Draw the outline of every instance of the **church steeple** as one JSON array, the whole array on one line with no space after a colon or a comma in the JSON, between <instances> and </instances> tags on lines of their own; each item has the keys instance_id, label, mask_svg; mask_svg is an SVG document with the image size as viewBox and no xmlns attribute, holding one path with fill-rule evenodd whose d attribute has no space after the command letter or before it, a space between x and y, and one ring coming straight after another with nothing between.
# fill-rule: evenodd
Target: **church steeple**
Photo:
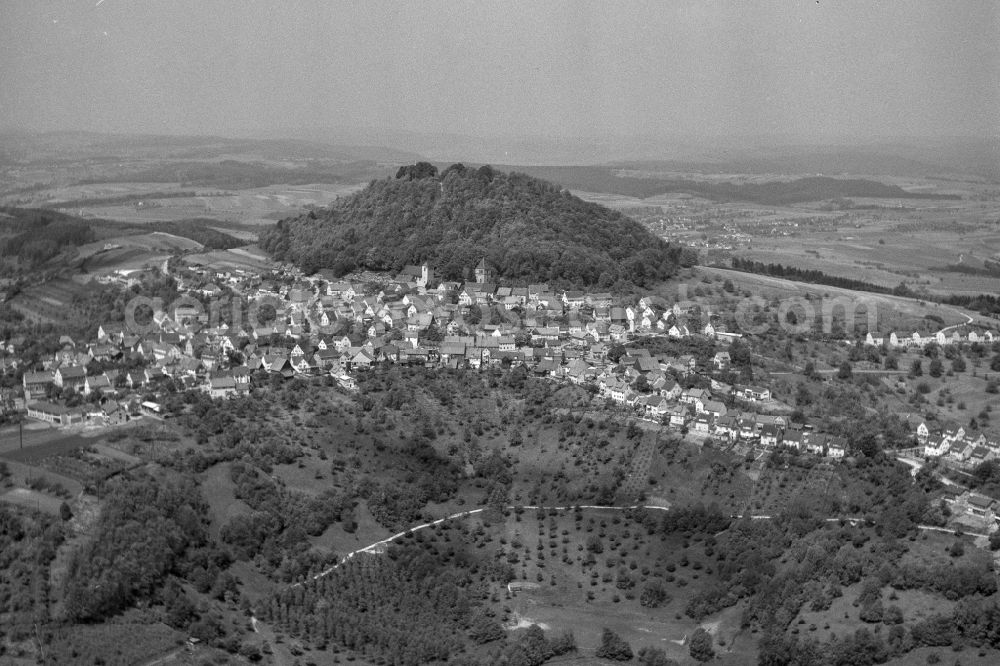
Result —
<instances>
[{"instance_id":1,"label":"church steeple","mask_svg":"<svg viewBox=\"0 0 1000 666\"><path fill-rule=\"evenodd\" d=\"M487 264L484 256L474 270L475 276L476 283L488 283L493 281L494 276L494 272Z\"/></svg>"}]
</instances>

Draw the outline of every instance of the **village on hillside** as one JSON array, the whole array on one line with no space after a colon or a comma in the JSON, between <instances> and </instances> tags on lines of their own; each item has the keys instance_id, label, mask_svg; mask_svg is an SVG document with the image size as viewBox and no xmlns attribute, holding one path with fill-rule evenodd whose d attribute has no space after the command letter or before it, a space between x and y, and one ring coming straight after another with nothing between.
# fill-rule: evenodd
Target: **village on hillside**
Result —
<instances>
[{"instance_id":1,"label":"village on hillside","mask_svg":"<svg viewBox=\"0 0 1000 666\"><path fill-rule=\"evenodd\" d=\"M141 414L164 419L183 404L171 404L170 396L195 388L216 399L248 393L253 383L273 378L326 377L348 391L356 390L356 375L379 363L475 370L493 367L522 368L531 375L581 386L606 405L688 435L763 448L785 447L835 459L848 454L848 442L788 418L792 407L775 399L767 385L740 383L729 351L743 336L690 311L691 306L650 296L625 304L606 292L554 291L548 285L504 286L484 259L473 269L474 279L463 284L437 280L431 266L406 266L397 276L368 273L343 280L325 270L309 277L290 266L261 275L241 270L222 271L200 266L175 266L170 273L186 303L155 313L143 332L132 331L122 322L101 323L95 340L61 339L62 348L39 367L21 367L23 395L5 395L8 411L22 410L28 418L62 427L117 425ZM982 433L967 433L957 423L935 432L921 418L912 418L914 443L929 457L943 457L965 467L1000 456L1000 442ZM271 306L273 317L256 327L229 321L200 304L225 295ZM971 330L963 337L960 333L873 338L870 331L863 343L904 348L934 342L941 345L994 340L990 330ZM692 355L655 353L629 342L652 338L716 341L723 349L707 360ZM0 359L6 369L18 369L23 338L6 341ZM134 275L121 278L133 286L141 283Z\"/></svg>"}]
</instances>

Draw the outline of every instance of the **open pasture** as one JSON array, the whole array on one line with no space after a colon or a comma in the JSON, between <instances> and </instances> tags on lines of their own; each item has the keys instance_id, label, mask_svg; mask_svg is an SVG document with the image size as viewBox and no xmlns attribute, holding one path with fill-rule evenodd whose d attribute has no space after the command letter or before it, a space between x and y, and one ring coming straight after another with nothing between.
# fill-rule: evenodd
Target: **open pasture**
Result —
<instances>
[{"instance_id":1,"label":"open pasture","mask_svg":"<svg viewBox=\"0 0 1000 666\"><path fill-rule=\"evenodd\" d=\"M37 510L54 515L59 515L59 508L63 500L50 494L26 488L14 488L0 495L0 501L16 505L33 510Z\"/></svg>"},{"instance_id":2,"label":"open pasture","mask_svg":"<svg viewBox=\"0 0 1000 666\"><path fill-rule=\"evenodd\" d=\"M183 260L191 265L204 266L219 271L243 270L248 271L266 271L273 268L274 262L253 246L245 248L235 248L231 250L214 250L201 253L186 255Z\"/></svg>"}]
</instances>

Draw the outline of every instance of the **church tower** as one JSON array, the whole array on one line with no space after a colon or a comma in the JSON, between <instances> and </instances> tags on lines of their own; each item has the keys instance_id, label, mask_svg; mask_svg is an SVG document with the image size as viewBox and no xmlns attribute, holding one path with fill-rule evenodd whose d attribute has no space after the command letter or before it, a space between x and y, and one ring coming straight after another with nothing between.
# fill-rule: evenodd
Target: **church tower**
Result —
<instances>
[{"instance_id":1,"label":"church tower","mask_svg":"<svg viewBox=\"0 0 1000 666\"><path fill-rule=\"evenodd\" d=\"M491 268L489 268L485 261L484 257L475 268L475 279L478 284L493 282L494 274Z\"/></svg>"}]
</instances>

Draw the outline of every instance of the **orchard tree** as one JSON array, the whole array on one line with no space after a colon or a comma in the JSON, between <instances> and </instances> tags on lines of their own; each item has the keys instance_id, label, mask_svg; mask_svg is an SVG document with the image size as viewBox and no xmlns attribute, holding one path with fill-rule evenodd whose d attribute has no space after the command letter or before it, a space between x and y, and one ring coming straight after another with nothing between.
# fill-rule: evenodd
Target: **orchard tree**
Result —
<instances>
[{"instance_id":1,"label":"orchard tree","mask_svg":"<svg viewBox=\"0 0 1000 666\"><path fill-rule=\"evenodd\" d=\"M640 666L678 666L677 662L667 657L665 652L662 648L648 647L642 647L637 654L638 660Z\"/></svg>"},{"instance_id":2,"label":"orchard tree","mask_svg":"<svg viewBox=\"0 0 1000 666\"><path fill-rule=\"evenodd\" d=\"M705 629L699 627L692 636L689 643L689 652L690 656L700 662L707 662L714 658L713 642L712 637Z\"/></svg>"},{"instance_id":3,"label":"orchard tree","mask_svg":"<svg viewBox=\"0 0 1000 666\"><path fill-rule=\"evenodd\" d=\"M595 656L602 659L607 659L617 661L629 661L634 657L633 652L628 643L617 634L608 628L603 628L601 644L595 652Z\"/></svg>"}]
</instances>

